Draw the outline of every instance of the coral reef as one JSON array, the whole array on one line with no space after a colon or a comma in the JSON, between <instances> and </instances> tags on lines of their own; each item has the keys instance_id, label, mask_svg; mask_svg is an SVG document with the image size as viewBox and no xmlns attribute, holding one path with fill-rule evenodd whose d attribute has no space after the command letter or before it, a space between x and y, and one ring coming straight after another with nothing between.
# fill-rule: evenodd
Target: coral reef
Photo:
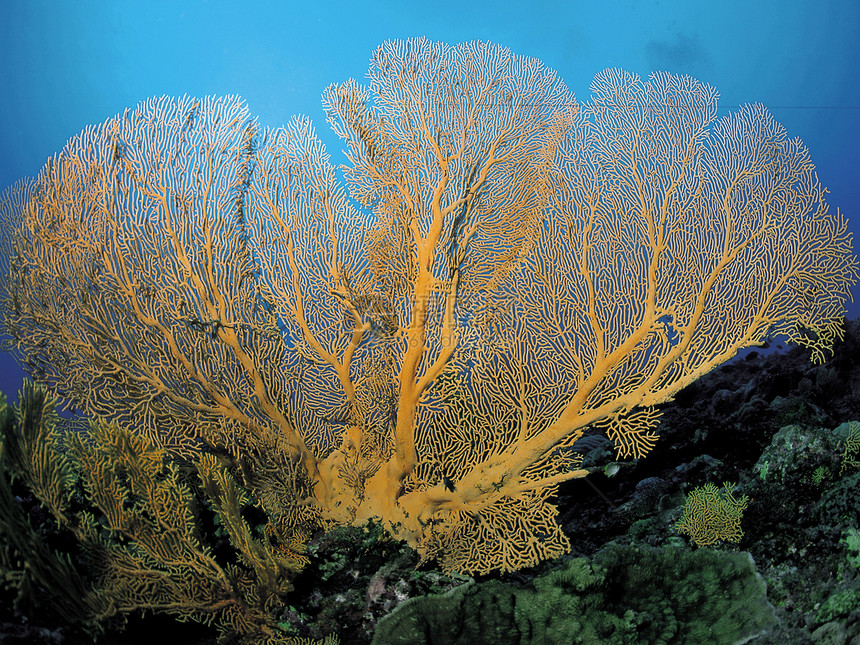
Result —
<instances>
[{"instance_id":1,"label":"coral reef","mask_svg":"<svg viewBox=\"0 0 860 645\"><path fill-rule=\"evenodd\" d=\"M626 644L675 642L688 644L717 645L744 642L762 634L776 623L775 611L766 599L765 584L758 574L748 553L721 553L703 549L692 552L682 548L658 548L611 545L591 558L575 558L561 564L562 568L535 578L530 585L516 586L496 581L461 586L445 594L414 599L402 605L380 623L371 645L470 645L576 643Z\"/></svg>"},{"instance_id":2,"label":"coral reef","mask_svg":"<svg viewBox=\"0 0 860 645\"><path fill-rule=\"evenodd\" d=\"M196 462L182 464L166 457L165 451L134 430L96 421L87 428L63 428L55 411L55 401L42 389L26 382L13 409L0 398L0 567L18 612L42 612L95 637L106 629L121 629L130 614L148 612L169 614L179 620L216 626L222 641L287 644L296 642L277 615L292 587L291 581L307 562L305 550L306 535L295 529L289 535L263 520L253 527L246 518L248 511L260 507L212 454L202 454ZM220 532L226 543L218 550L206 543ZM18 492L30 495L38 504L24 503Z\"/></svg>"}]
</instances>

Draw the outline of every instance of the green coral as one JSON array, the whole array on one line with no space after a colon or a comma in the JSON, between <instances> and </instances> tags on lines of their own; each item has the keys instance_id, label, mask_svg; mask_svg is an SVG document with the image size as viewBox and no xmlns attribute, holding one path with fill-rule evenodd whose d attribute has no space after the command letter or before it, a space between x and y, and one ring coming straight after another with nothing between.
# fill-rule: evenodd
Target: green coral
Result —
<instances>
[{"instance_id":1,"label":"green coral","mask_svg":"<svg viewBox=\"0 0 860 645\"><path fill-rule=\"evenodd\" d=\"M860 568L860 531L855 527L851 527L844 533L844 537L841 541L845 544L848 551L848 560L851 565L856 568Z\"/></svg>"},{"instance_id":2,"label":"green coral","mask_svg":"<svg viewBox=\"0 0 860 645\"><path fill-rule=\"evenodd\" d=\"M857 610L860 605L860 590L852 588L848 588L838 592L829 597L821 606L818 611L816 617L817 621L824 623L825 622L845 617Z\"/></svg>"},{"instance_id":3,"label":"green coral","mask_svg":"<svg viewBox=\"0 0 860 645\"><path fill-rule=\"evenodd\" d=\"M812 483L817 486L821 484L824 480L828 478L829 474L829 470L824 466L820 466L812 473Z\"/></svg>"},{"instance_id":4,"label":"green coral","mask_svg":"<svg viewBox=\"0 0 860 645\"><path fill-rule=\"evenodd\" d=\"M532 587L521 588L497 581L467 584L442 595L412 598L379 622L371 645L495 645L500 642L533 645L545 643L601 643L607 645L680 642L690 645L744 642L776 622L773 607L767 602L764 582L757 576L750 555L669 547L662 549L611 545L591 559L579 558L569 560L565 568L534 579Z\"/></svg>"},{"instance_id":5,"label":"green coral","mask_svg":"<svg viewBox=\"0 0 860 645\"><path fill-rule=\"evenodd\" d=\"M93 422L89 429L64 433L55 410L55 401L40 388L26 382L15 408L9 408L0 394L0 574L16 594L16 606L35 605L92 634L123 626L129 613L149 610L218 627L222 638L231 642L295 643L279 626L275 613L292 587L291 581L307 561L303 553L305 537L299 531L288 535L266 523L262 536L256 535L245 516L245 510L255 506L255 500L212 455L203 454L195 464L178 464L141 434L114 424ZM56 527L75 547L62 551L47 545L43 528L35 525L15 494L23 490L34 496L56 523ZM223 545L218 556L206 540L208 523L217 521L231 545L225 560Z\"/></svg>"},{"instance_id":6,"label":"green coral","mask_svg":"<svg viewBox=\"0 0 860 645\"><path fill-rule=\"evenodd\" d=\"M693 489L688 495L682 516L675 524L676 529L681 533L688 535L697 546L708 546L720 540L739 542L743 534L741 527L742 515L748 504L747 495L737 498L733 494L735 484L726 483L722 492L712 482Z\"/></svg>"}]
</instances>

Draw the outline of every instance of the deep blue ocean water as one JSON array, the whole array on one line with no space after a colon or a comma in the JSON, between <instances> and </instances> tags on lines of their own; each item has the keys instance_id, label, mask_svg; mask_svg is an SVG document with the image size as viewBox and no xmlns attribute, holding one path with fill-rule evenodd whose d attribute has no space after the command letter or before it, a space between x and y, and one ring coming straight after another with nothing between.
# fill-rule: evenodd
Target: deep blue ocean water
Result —
<instances>
[{"instance_id":1,"label":"deep blue ocean water","mask_svg":"<svg viewBox=\"0 0 860 645\"><path fill-rule=\"evenodd\" d=\"M339 142L328 130L320 102L321 92L330 84L364 76L372 51L385 40L420 36L451 43L478 39L501 43L519 54L537 57L559 72L580 101L588 100L590 79L605 67L621 67L644 76L654 69L689 74L718 88L723 112L750 101L766 104L791 135L800 137L809 148L823 183L830 188L830 203L852 216L855 235L860 221L860 95L857 71L860 67L860 4L855 0L724 0L714 3L696 0L475 2L467 0L423 2L386 1L304 2L225 1L3 0L0 4L0 190L21 177L35 175L48 158L88 124L99 123L153 95L240 94L264 127L281 125L297 112L310 116L337 163L342 161ZM7 354L0 357L0 389L14 397L24 375ZM860 315L860 303L849 303L849 317Z\"/></svg>"}]
</instances>

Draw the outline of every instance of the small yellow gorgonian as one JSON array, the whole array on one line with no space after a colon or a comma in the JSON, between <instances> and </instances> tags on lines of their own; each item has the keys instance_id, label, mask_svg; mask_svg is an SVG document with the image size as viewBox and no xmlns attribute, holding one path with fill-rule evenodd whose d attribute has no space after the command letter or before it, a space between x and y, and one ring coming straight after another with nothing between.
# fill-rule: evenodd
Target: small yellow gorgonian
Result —
<instances>
[{"instance_id":1,"label":"small yellow gorgonian","mask_svg":"<svg viewBox=\"0 0 860 645\"><path fill-rule=\"evenodd\" d=\"M708 483L691 491L688 496L682 517L675 524L675 528L681 533L688 535L697 546L708 546L720 540L739 542L743 534L740 524L743 513L749 503L746 495L736 499L732 492L736 484L726 483L722 492L714 484Z\"/></svg>"},{"instance_id":2,"label":"small yellow gorgonian","mask_svg":"<svg viewBox=\"0 0 860 645\"><path fill-rule=\"evenodd\" d=\"M860 465L860 458L857 457L860 455L860 423L853 421L848 424L849 431L845 441L845 447L841 459L842 464L840 471L840 475L844 473L847 469Z\"/></svg>"}]
</instances>

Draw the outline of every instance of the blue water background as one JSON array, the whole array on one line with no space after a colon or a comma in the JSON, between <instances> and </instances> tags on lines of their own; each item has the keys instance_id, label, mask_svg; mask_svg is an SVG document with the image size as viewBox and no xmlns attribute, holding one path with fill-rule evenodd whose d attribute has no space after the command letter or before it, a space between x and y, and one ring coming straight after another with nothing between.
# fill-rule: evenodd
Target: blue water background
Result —
<instances>
[{"instance_id":1,"label":"blue water background","mask_svg":"<svg viewBox=\"0 0 860 645\"><path fill-rule=\"evenodd\" d=\"M503 44L519 54L537 57L559 72L580 101L588 100L591 77L606 67L621 67L645 76L654 69L689 74L718 88L723 112L748 102L764 102L792 136L799 136L810 149L822 182L831 189L830 203L852 217L856 243L860 212L860 8L858 0L703 0L474 2L469 0L421 2L410 1L286 2L243 1L0 0L0 190L21 177L36 175L45 160L88 124L99 123L153 95L238 94L245 98L262 126L278 126L297 113L310 116L337 164L343 161L340 142L329 132L320 103L321 92L330 84L364 76L372 51L386 39L423 36L450 43L483 39ZM6 353L0 356L0 389L14 399L24 374ZM859 289L848 316L860 316Z\"/></svg>"}]
</instances>

